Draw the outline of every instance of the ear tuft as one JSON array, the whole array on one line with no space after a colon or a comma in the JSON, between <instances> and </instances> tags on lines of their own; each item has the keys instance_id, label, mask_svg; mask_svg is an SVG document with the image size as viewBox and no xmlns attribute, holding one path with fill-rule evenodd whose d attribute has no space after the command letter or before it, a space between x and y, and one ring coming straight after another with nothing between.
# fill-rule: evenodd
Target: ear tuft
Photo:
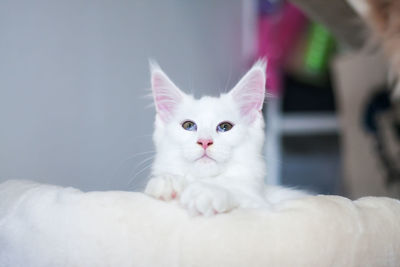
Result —
<instances>
[{"instance_id":1,"label":"ear tuft","mask_svg":"<svg viewBox=\"0 0 400 267\"><path fill-rule=\"evenodd\" d=\"M155 104L157 113L163 121L168 122L174 114L177 107L182 101L184 95L179 89L169 78L155 61L149 60L150 69L151 73L151 85Z\"/></svg>"},{"instance_id":2,"label":"ear tuft","mask_svg":"<svg viewBox=\"0 0 400 267\"><path fill-rule=\"evenodd\" d=\"M241 115L246 118L250 121L253 121L256 116L262 109L264 101L265 95L266 73L266 68L267 64L265 60L258 60L253 66L243 77L233 89L230 93L235 101L239 106Z\"/></svg>"}]
</instances>

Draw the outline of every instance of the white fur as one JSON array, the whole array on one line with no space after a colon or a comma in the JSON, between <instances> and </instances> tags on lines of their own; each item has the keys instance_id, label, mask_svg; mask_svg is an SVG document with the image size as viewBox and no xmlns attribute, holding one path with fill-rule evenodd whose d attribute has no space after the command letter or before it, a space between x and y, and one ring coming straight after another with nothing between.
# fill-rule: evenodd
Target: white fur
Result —
<instances>
[{"instance_id":1,"label":"white fur","mask_svg":"<svg viewBox=\"0 0 400 267\"><path fill-rule=\"evenodd\" d=\"M197 100L181 91L177 87L155 63L151 64L152 80L152 86L157 112L155 122L154 141L156 149L156 155L152 170L152 176L145 190L147 194L167 201L176 198L187 208L190 214L198 214L209 215L225 212L237 207L266 207L273 203L288 199L296 198L305 195L293 190L264 186L265 164L262 154L264 139L264 123L261 110L264 99L265 83L265 65L264 61L258 61L229 93L221 95L217 98L207 96ZM196 142L200 139L211 139L214 143L206 149L207 153L212 159L206 158L198 159L204 154L204 149ZM234 124L233 128L226 132L216 132L216 126L223 121L228 121ZM182 128L182 121L191 120L197 124L197 131L188 131Z\"/></svg>"}]
</instances>

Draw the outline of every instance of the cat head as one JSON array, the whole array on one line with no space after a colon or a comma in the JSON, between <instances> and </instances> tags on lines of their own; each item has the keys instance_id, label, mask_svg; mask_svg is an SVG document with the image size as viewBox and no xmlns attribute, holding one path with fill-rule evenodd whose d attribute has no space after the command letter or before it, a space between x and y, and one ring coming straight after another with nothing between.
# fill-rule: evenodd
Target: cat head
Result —
<instances>
[{"instance_id":1,"label":"cat head","mask_svg":"<svg viewBox=\"0 0 400 267\"><path fill-rule=\"evenodd\" d=\"M261 112L265 95L265 61L258 61L244 76L230 92L216 97L204 97L197 99L190 95L186 94L177 87L161 69L157 64L151 62L151 82L156 112L154 140L157 153L153 171L170 172L182 175L203 176L214 176L219 175L234 165L241 166L247 161L256 161L260 156L264 135L263 128L264 124Z\"/></svg>"}]
</instances>

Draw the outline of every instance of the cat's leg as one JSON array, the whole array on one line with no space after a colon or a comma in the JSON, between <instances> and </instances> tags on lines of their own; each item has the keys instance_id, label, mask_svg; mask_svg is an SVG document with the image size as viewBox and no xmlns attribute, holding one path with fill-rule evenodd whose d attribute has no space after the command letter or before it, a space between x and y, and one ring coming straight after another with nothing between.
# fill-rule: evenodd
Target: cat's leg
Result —
<instances>
[{"instance_id":1,"label":"cat's leg","mask_svg":"<svg viewBox=\"0 0 400 267\"><path fill-rule=\"evenodd\" d=\"M163 200L168 201L179 198L187 183L186 179L182 176L179 176L166 174L151 178L147 184L144 192L149 195L155 198Z\"/></svg>"},{"instance_id":2,"label":"cat's leg","mask_svg":"<svg viewBox=\"0 0 400 267\"><path fill-rule=\"evenodd\" d=\"M238 203L232 194L226 189L222 187L212 184L201 182L192 183L184 190L180 199L180 203L188 210L189 214L193 216L198 215L211 216L216 214L221 213L227 212L237 207L238 207Z\"/></svg>"},{"instance_id":3,"label":"cat's leg","mask_svg":"<svg viewBox=\"0 0 400 267\"><path fill-rule=\"evenodd\" d=\"M264 193L264 184L260 181L253 181L253 182L235 177L218 177L220 178L206 179L189 184L187 188L184 190L180 199L180 203L187 209L191 215L205 215L207 216L227 212L236 208L269 208L270 204L266 201Z\"/></svg>"}]
</instances>

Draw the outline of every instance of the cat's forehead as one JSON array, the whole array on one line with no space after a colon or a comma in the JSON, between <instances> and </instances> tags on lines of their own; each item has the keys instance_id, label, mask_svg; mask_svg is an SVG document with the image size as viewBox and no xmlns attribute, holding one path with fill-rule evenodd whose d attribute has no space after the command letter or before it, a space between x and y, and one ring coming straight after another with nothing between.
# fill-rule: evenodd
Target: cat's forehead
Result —
<instances>
[{"instance_id":1,"label":"cat's forehead","mask_svg":"<svg viewBox=\"0 0 400 267\"><path fill-rule=\"evenodd\" d=\"M179 112L181 116L190 116L191 118L206 119L214 119L219 120L223 119L228 120L229 118L234 119L237 115L237 108L234 102L226 95L222 95L219 97L204 96L199 99L190 98L185 101L181 108Z\"/></svg>"}]
</instances>

